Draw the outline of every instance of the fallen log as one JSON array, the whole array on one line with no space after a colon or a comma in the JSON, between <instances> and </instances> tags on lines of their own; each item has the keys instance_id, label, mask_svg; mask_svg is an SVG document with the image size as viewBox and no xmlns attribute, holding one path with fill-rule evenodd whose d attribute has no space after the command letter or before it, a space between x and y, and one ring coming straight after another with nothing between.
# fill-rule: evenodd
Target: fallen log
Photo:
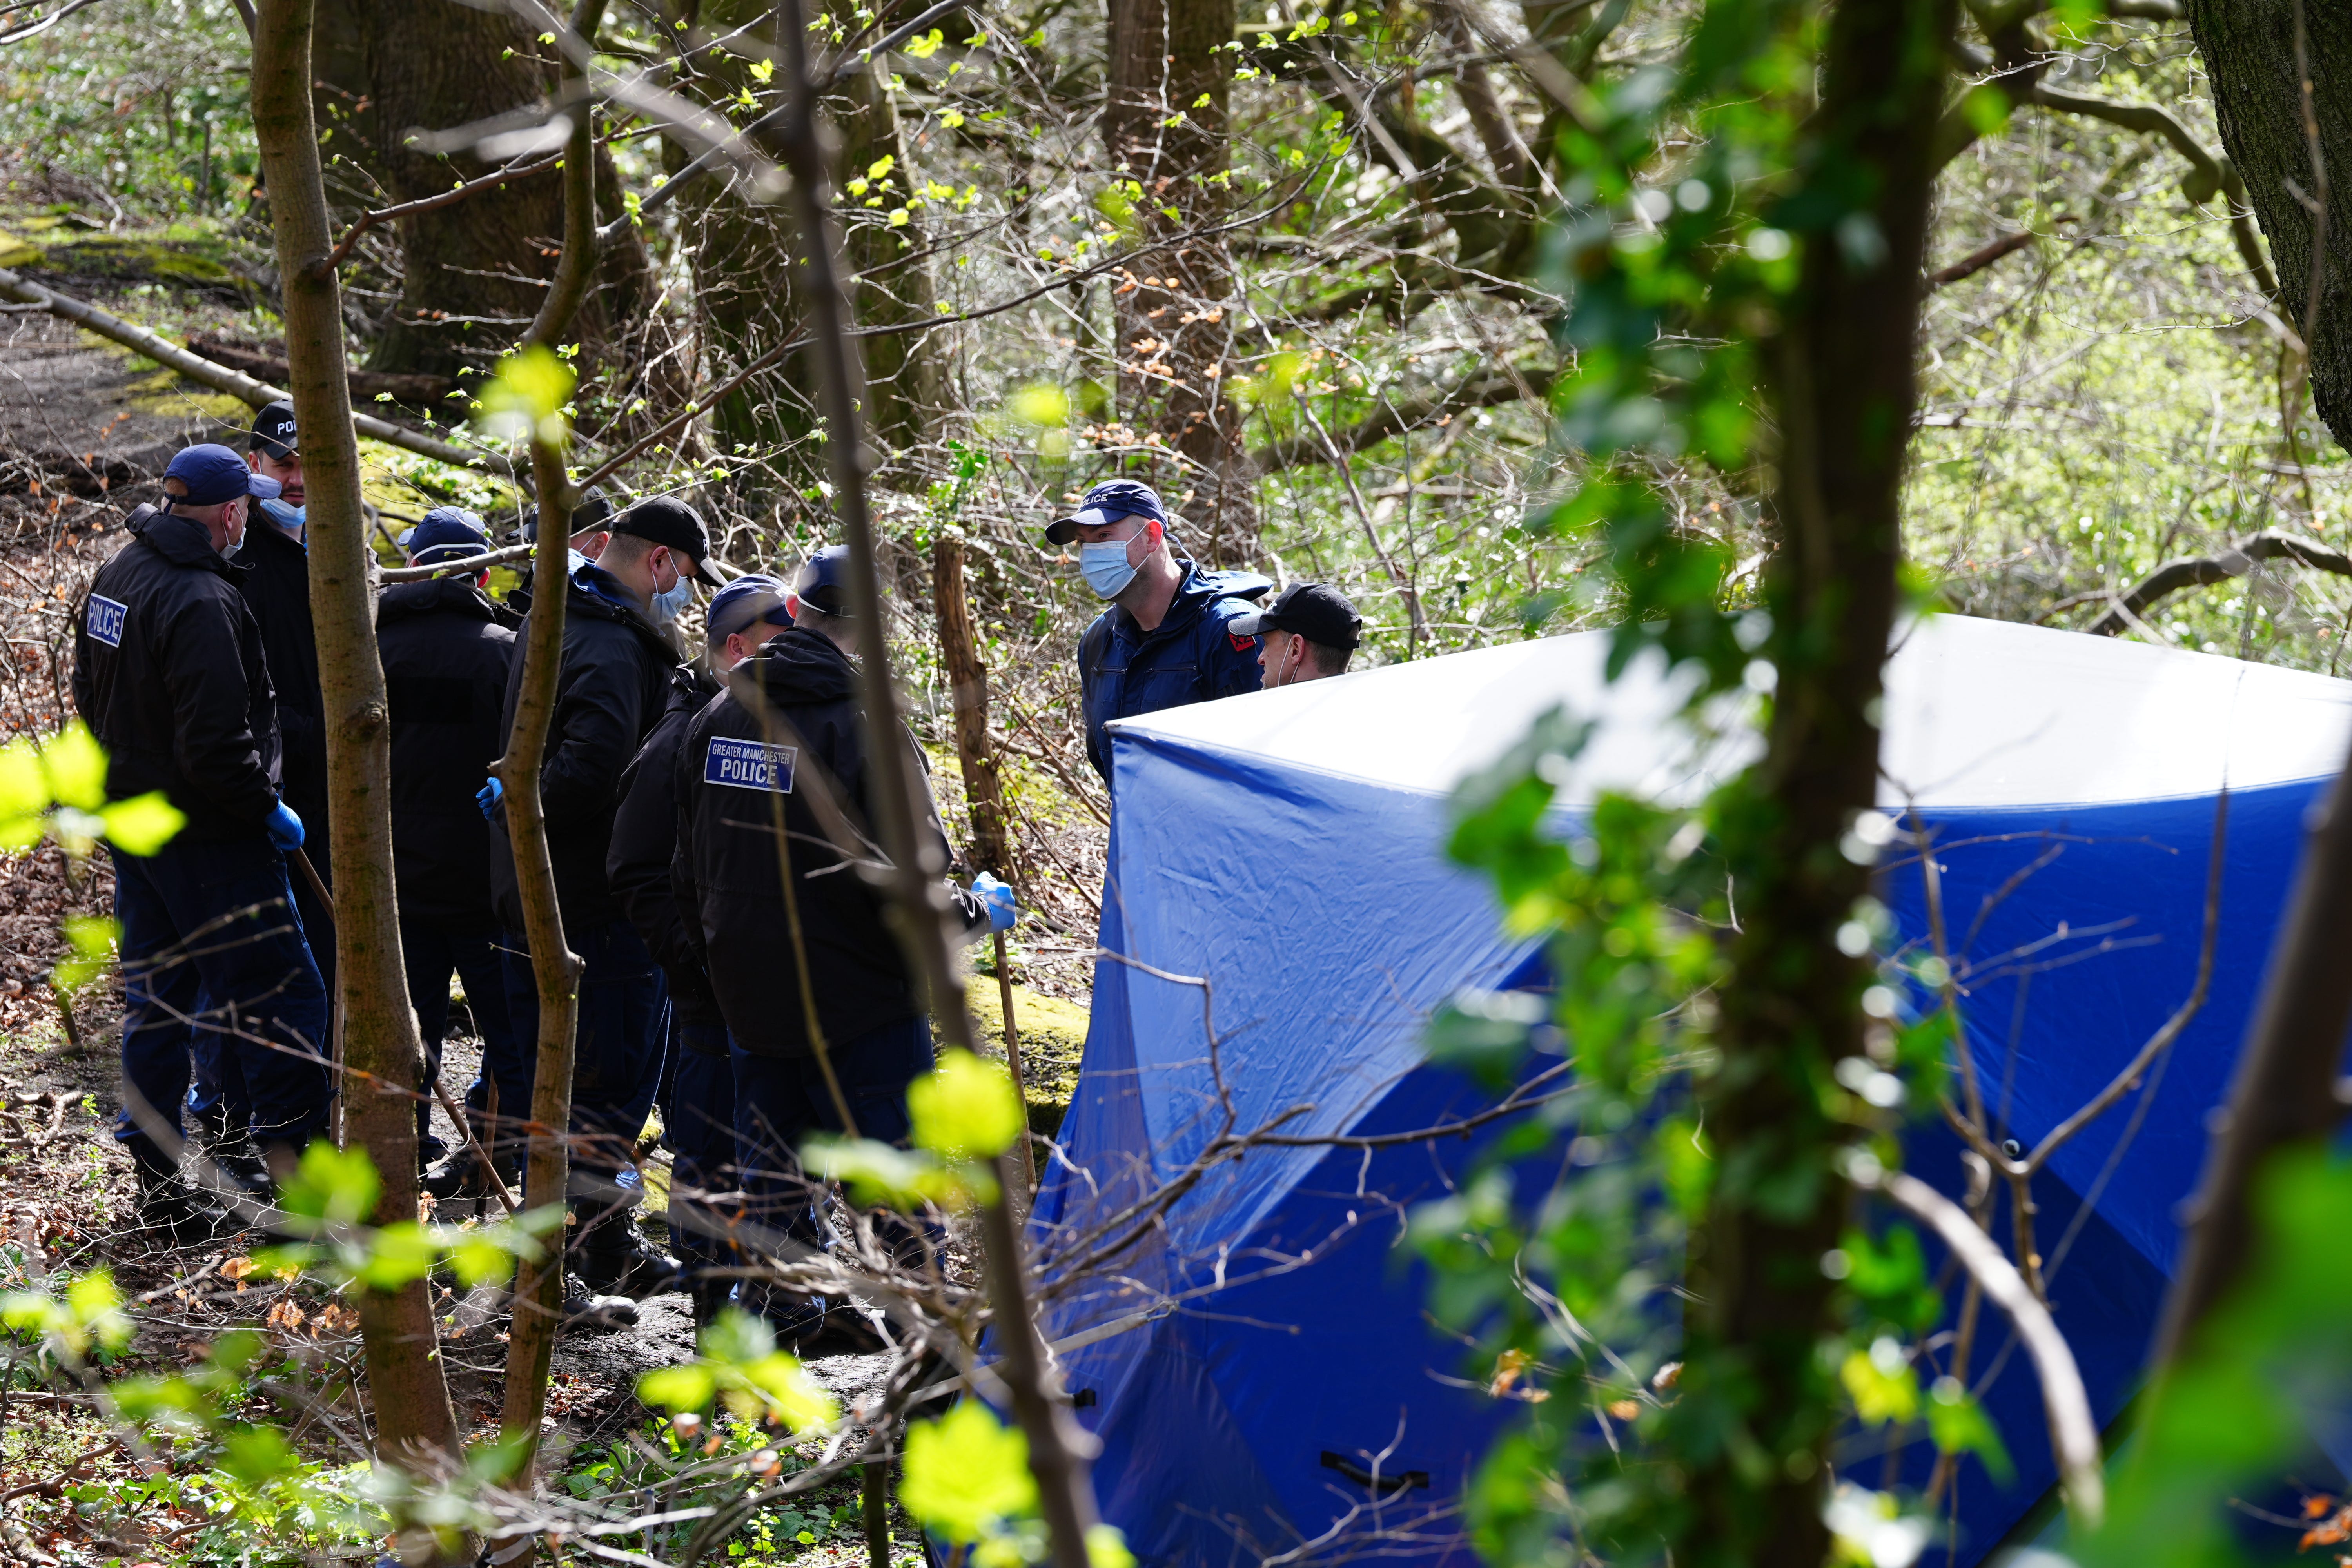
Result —
<instances>
[{"instance_id":1,"label":"fallen log","mask_svg":"<svg viewBox=\"0 0 2352 1568\"><path fill-rule=\"evenodd\" d=\"M350 397L355 402L386 394L397 403L419 406L435 405L457 385L451 378L433 374L376 372L354 368L346 371ZM273 355L266 351L200 334L190 337L186 349L201 357L274 384L289 380L289 370L282 355Z\"/></svg>"},{"instance_id":2,"label":"fallen log","mask_svg":"<svg viewBox=\"0 0 2352 1568\"><path fill-rule=\"evenodd\" d=\"M272 402L290 400L287 392L236 369L216 363L89 302L56 291L0 267L0 297L34 306L152 359L185 377L258 408ZM511 479L518 477L513 464L499 452L458 446L355 410L352 416L355 428L362 435L416 454L457 466L480 468Z\"/></svg>"}]
</instances>

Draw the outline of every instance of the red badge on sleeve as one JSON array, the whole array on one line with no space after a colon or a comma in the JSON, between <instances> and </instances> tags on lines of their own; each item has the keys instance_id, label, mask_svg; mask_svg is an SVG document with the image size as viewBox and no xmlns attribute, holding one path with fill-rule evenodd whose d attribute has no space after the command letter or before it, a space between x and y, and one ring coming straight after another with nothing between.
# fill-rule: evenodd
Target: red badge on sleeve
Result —
<instances>
[{"instance_id":1,"label":"red badge on sleeve","mask_svg":"<svg viewBox=\"0 0 2352 1568\"><path fill-rule=\"evenodd\" d=\"M1235 653L1244 653L1254 650L1257 646L1257 639L1254 637L1244 637L1228 633L1229 643Z\"/></svg>"}]
</instances>

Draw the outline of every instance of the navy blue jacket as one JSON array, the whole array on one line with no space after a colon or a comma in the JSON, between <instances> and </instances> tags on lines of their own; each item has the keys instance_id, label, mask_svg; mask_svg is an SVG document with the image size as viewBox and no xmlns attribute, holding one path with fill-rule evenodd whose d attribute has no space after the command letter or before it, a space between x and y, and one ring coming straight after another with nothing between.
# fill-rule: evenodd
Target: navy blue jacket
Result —
<instances>
[{"instance_id":1,"label":"navy blue jacket","mask_svg":"<svg viewBox=\"0 0 2352 1568\"><path fill-rule=\"evenodd\" d=\"M118 800L161 789L187 817L188 838L216 841L258 836L278 800L281 734L259 626L236 584L250 568L226 562L215 551L203 524L144 505L128 519L129 541L98 572L77 618L73 691L78 710L109 755L107 794Z\"/></svg>"},{"instance_id":2,"label":"navy blue jacket","mask_svg":"<svg viewBox=\"0 0 2352 1568\"><path fill-rule=\"evenodd\" d=\"M1105 728L1110 721L1261 689L1257 638L1231 636L1227 624L1256 608L1254 603L1274 586L1269 579L1247 572L1211 572L1185 560L1183 579L1160 626L1147 633L1123 606L1113 604L1086 630L1079 646L1080 679L1088 758L1108 784L1111 774L1110 744Z\"/></svg>"}]
</instances>

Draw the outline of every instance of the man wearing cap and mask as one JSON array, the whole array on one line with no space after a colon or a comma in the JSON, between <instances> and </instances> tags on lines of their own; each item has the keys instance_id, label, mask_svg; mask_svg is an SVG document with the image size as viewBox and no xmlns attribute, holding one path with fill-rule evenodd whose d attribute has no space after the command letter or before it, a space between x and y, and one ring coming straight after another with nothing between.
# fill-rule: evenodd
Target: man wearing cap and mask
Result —
<instances>
[{"instance_id":1,"label":"man wearing cap and mask","mask_svg":"<svg viewBox=\"0 0 2352 1568\"><path fill-rule=\"evenodd\" d=\"M689 663L672 671L668 706L626 771L607 865L608 879L665 974L670 1003L671 1077L661 1100L667 1137L674 1155L670 1191L670 1233L701 1323L710 1322L726 1301L733 1280L711 1273L731 1260L719 1236L719 1224L695 1197L734 1186L733 1079L725 1022L702 966L699 945L689 939L671 877L678 840L674 766L688 724L720 690L718 682ZM748 574L734 579L713 598L706 612L709 669L721 678L790 625L785 584L768 574ZM648 1266L630 1257L634 1237L610 1225L597 1228L614 1238L584 1255L582 1277L596 1293L625 1293L632 1264L639 1273Z\"/></svg>"},{"instance_id":2,"label":"man wearing cap and mask","mask_svg":"<svg viewBox=\"0 0 2352 1568\"><path fill-rule=\"evenodd\" d=\"M730 673L727 692L692 718L678 748L673 778L677 803L677 892L730 1037L735 1091L736 1158L756 1223L810 1242L818 1239L793 1151L813 1131L845 1131L808 1028L813 1011L834 1074L859 1136L902 1143L909 1129L906 1088L933 1065L930 1034L919 988L884 918L885 894L848 863L879 858L854 654L866 632L850 611L845 548L835 546L813 557L793 582L793 623ZM943 880L949 848L933 806L925 847L941 877L940 900L969 936L1011 926L1016 915L1010 888L983 877L970 892ZM821 1299L776 1300L756 1290L744 1304L774 1318L783 1339L802 1342L827 1330L828 1303ZM908 768L919 780L925 764L910 731L900 731Z\"/></svg>"},{"instance_id":3,"label":"man wearing cap and mask","mask_svg":"<svg viewBox=\"0 0 2352 1568\"><path fill-rule=\"evenodd\" d=\"M1351 603L1326 584L1298 583L1285 590L1273 605L1236 619L1229 628L1234 635L1258 637L1264 689L1270 689L1342 674L1360 640L1361 620Z\"/></svg>"},{"instance_id":4,"label":"man wearing cap and mask","mask_svg":"<svg viewBox=\"0 0 2352 1568\"><path fill-rule=\"evenodd\" d=\"M279 400L258 410L247 437L245 462L252 471L278 486L274 495L252 498L236 560L245 568L236 578L259 627L276 700L281 741L281 792L307 826L306 852L323 881L332 878L329 841L323 702L308 589L304 481L292 406ZM251 1168L242 1132L249 1110L245 1089L218 1035L205 1034L195 1040L193 1081L186 1104L195 1129L210 1152L244 1171ZM296 910L330 995L335 985L335 939L330 914L299 867L292 876Z\"/></svg>"},{"instance_id":5,"label":"man wearing cap and mask","mask_svg":"<svg viewBox=\"0 0 2352 1568\"><path fill-rule=\"evenodd\" d=\"M485 1051L511 1058L515 1054L490 893L489 833L474 798L488 766L503 752L507 733L499 727L517 618L485 595L487 570L385 585L379 597L375 627L390 709L390 790L399 924L408 989L433 1072L437 1075L448 1018L450 974L457 973ZM428 511L405 540L408 565L425 566L480 555L491 548L480 517L462 508L440 507ZM426 1146L430 1103L417 1105L421 1161L441 1152ZM480 1175L471 1156L461 1152L453 1163L461 1175L478 1184Z\"/></svg>"},{"instance_id":6,"label":"man wearing cap and mask","mask_svg":"<svg viewBox=\"0 0 2352 1568\"><path fill-rule=\"evenodd\" d=\"M654 497L622 512L597 560L577 567L567 580L562 652L540 786L565 939L582 960L573 1089L574 1193L579 1217L567 1238L585 1259L599 1223L625 1224L639 1193L633 1150L650 1110L664 1046L662 974L608 880L606 868L624 771L666 709L677 654L667 632L711 555L703 522L689 505ZM485 1062L467 1100L478 1113L487 1105L488 1080L496 1080L507 1148L519 1152L535 1074L538 1002L499 780L490 779L476 796L492 828L490 855L515 1050ZM510 666L499 733L510 734L528 636L526 618Z\"/></svg>"},{"instance_id":7,"label":"man wearing cap and mask","mask_svg":"<svg viewBox=\"0 0 2352 1568\"><path fill-rule=\"evenodd\" d=\"M303 1144L326 1130L331 1086L320 1053L329 1022L325 991L300 927L288 917L293 904L285 854L303 843L304 823L280 798L278 722L259 627L236 581L244 570L228 560L247 531L250 501L278 496L278 482L251 471L230 447L203 444L178 453L166 469L162 507L142 506L127 520L130 541L98 572L77 619L75 704L109 756L108 795L119 799L163 790L187 822L154 856L112 851L125 998L122 1068L127 1095L115 1133L135 1161L142 1217L184 1238L217 1232L226 1217L178 1177L180 1115L196 1034L218 1036L250 1098L247 1133L274 1179L290 1175Z\"/></svg>"},{"instance_id":8,"label":"man wearing cap and mask","mask_svg":"<svg viewBox=\"0 0 2352 1568\"><path fill-rule=\"evenodd\" d=\"M1096 594L1110 604L1082 637L1078 653L1088 758L1108 784L1111 780L1111 755L1106 726L1115 721L1259 689L1257 642L1233 626L1273 584L1254 573L1207 571L1179 553L1169 533L1170 518L1155 490L1135 480L1110 480L1087 490L1077 511L1051 522L1045 536L1055 546L1076 544L1078 567Z\"/></svg>"},{"instance_id":9,"label":"man wearing cap and mask","mask_svg":"<svg viewBox=\"0 0 2352 1568\"><path fill-rule=\"evenodd\" d=\"M581 491L568 521L571 531L568 541L569 572L598 557L610 536L613 503L600 485L590 485ZM530 558L513 563L519 581L506 595L507 605L518 615L527 613L530 605L534 570ZM525 510L519 531L522 542L536 542L539 510L535 503Z\"/></svg>"}]
</instances>

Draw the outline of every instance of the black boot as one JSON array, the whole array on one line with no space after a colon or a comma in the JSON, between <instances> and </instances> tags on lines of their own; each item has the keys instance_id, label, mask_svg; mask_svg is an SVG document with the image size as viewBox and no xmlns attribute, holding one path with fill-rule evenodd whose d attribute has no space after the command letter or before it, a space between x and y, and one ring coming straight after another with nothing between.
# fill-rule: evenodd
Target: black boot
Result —
<instances>
[{"instance_id":1,"label":"black boot","mask_svg":"<svg viewBox=\"0 0 2352 1568\"><path fill-rule=\"evenodd\" d=\"M175 1246L199 1245L236 1234L241 1228L233 1215L173 1173L138 1165L137 1217L141 1228L166 1237Z\"/></svg>"},{"instance_id":2,"label":"black boot","mask_svg":"<svg viewBox=\"0 0 2352 1568\"><path fill-rule=\"evenodd\" d=\"M636 1300L687 1289L684 1271L674 1258L648 1246L636 1232L628 1208L611 1209L583 1226L576 1243L575 1269L593 1292L599 1295L623 1295Z\"/></svg>"},{"instance_id":3,"label":"black boot","mask_svg":"<svg viewBox=\"0 0 2352 1568\"><path fill-rule=\"evenodd\" d=\"M635 1326L639 1320L635 1302L625 1296L595 1291L576 1273L567 1272L563 1281L563 1296L559 1321L559 1332L577 1331L606 1331Z\"/></svg>"}]
</instances>

